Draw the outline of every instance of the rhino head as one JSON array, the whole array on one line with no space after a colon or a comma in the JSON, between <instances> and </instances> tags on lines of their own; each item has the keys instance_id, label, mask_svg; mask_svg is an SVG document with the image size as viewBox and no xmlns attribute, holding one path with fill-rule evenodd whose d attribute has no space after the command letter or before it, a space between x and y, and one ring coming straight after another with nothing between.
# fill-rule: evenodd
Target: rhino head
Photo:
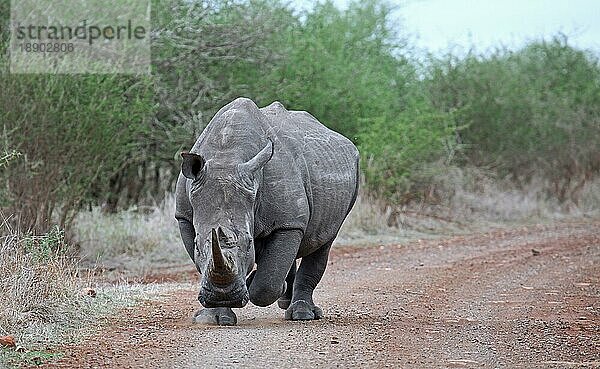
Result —
<instances>
[{"instance_id":1,"label":"rhino head","mask_svg":"<svg viewBox=\"0 0 600 369\"><path fill-rule=\"evenodd\" d=\"M245 279L254 267L254 215L259 187L262 180L262 168L269 161L273 154L273 145L270 139L266 146L248 161L239 160L239 156L225 156L205 161L201 155L190 153L183 153L182 174L191 180L190 199L193 210L193 223L196 231L194 257L194 261L202 276L201 286L198 299L204 307L244 307L250 299Z\"/></svg>"}]
</instances>

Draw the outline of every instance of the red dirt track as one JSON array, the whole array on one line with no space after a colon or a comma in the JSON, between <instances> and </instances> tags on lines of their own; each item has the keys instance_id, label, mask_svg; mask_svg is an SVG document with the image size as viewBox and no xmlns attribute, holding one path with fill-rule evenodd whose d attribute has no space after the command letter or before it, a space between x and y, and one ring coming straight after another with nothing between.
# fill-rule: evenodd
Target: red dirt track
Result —
<instances>
[{"instance_id":1,"label":"red dirt track","mask_svg":"<svg viewBox=\"0 0 600 369\"><path fill-rule=\"evenodd\" d=\"M45 367L58 368L308 368L318 367L469 368L578 368L600 367L600 222L589 221L529 227L386 246L334 247L325 276L315 293L315 300L325 311L326 319L309 322L289 322L283 320L283 312L274 305L268 308L250 307L235 309L239 324L234 327L202 327L191 324L191 316L199 307L196 288L188 287L170 292L160 300L123 311L111 319L105 329L77 346L66 347L64 359ZM194 280L189 271L181 271L164 279Z\"/></svg>"}]
</instances>

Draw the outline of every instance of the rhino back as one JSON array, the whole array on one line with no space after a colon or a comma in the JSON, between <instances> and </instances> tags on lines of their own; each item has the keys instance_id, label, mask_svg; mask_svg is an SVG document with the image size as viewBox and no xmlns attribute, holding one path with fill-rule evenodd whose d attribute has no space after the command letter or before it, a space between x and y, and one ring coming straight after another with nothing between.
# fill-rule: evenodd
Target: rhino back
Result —
<instances>
[{"instance_id":1,"label":"rhino back","mask_svg":"<svg viewBox=\"0 0 600 369\"><path fill-rule=\"evenodd\" d=\"M358 151L352 142L340 134L329 129L319 122L309 113L302 111L288 111L280 103L276 102L260 110L269 118L272 129L272 135L276 136L289 153L302 179L305 194L309 209L309 218L306 226L304 239L300 250L301 254L306 254L334 238L351 208L356 197L358 182L358 164L359 156Z\"/></svg>"}]
</instances>

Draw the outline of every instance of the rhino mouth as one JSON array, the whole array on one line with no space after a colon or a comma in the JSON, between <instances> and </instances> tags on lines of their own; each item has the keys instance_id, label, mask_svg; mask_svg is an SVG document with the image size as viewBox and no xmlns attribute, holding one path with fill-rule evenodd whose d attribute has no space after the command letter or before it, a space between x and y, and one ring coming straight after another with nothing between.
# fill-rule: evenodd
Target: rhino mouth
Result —
<instances>
[{"instance_id":1,"label":"rhino mouth","mask_svg":"<svg viewBox=\"0 0 600 369\"><path fill-rule=\"evenodd\" d=\"M218 287L208 283L202 285L198 298L199 302L206 308L224 307L237 308L245 307L249 300L249 294L247 289L245 283L239 283L238 281L226 287Z\"/></svg>"}]
</instances>

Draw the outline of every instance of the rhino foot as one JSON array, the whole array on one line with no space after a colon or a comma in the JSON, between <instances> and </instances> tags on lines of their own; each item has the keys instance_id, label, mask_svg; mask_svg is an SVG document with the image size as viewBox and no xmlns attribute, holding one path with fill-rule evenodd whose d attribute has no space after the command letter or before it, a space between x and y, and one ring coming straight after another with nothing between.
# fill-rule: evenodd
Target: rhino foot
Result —
<instances>
[{"instance_id":1,"label":"rhino foot","mask_svg":"<svg viewBox=\"0 0 600 369\"><path fill-rule=\"evenodd\" d=\"M200 324L209 325L232 326L237 324L237 317L231 308L221 307L217 308L205 308L200 310L195 313L193 319L193 323Z\"/></svg>"},{"instance_id":2,"label":"rhino foot","mask_svg":"<svg viewBox=\"0 0 600 369\"><path fill-rule=\"evenodd\" d=\"M284 310L288 309L291 303L292 295L292 288L289 288L290 284L286 283L288 281L284 282L283 294L282 295L277 301L279 308L284 309Z\"/></svg>"},{"instance_id":3,"label":"rhino foot","mask_svg":"<svg viewBox=\"0 0 600 369\"><path fill-rule=\"evenodd\" d=\"M288 309L291 304L291 299L284 296L284 297L279 298L277 301L279 308L284 309Z\"/></svg>"},{"instance_id":4,"label":"rhino foot","mask_svg":"<svg viewBox=\"0 0 600 369\"><path fill-rule=\"evenodd\" d=\"M289 306L285 312L285 320L315 320L322 319L324 315L322 309L315 305L304 300L298 300L293 303Z\"/></svg>"}]
</instances>

